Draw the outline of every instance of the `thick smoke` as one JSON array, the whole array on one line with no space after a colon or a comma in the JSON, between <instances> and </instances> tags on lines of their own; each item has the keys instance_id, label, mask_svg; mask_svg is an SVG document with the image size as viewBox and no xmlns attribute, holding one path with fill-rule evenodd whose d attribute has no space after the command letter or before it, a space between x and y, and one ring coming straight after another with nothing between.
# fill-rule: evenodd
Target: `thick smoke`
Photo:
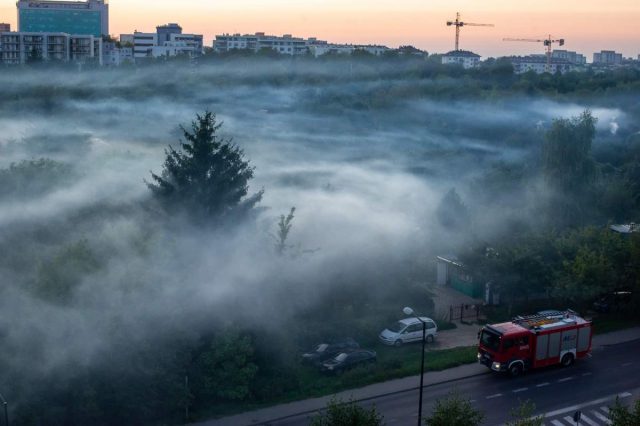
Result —
<instances>
[{"instance_id":1,"label":"thick smoke","mask_svg":"<svg viewBox=\"0 0 640 426\"><path fill-rule=\"evenodd\" d=\"M599 119L600 130L613 134L629 126L625 111L595 104L512 98L503 101L449 100L393 95L452 81L418 80L406 81L391 74L386 78L365 68L354 70L342 63L318 67L275 63L254 67L217 66L181 69L145 69L79 73L3 72L0 76L0 167L43 156L73 166L73 180L38 196L0 199L0 227L6 259L0 266L0 338L3 344L2 359L11 369L30 379L73 365L107 367L119 354L167 334L194 335L216 324L243 323L277 328L335 288L333 279L340 274L358 274L373 264L396 265L406 258L428 258L453 244L434 216L443 195L453 187L459 187L464 200L474 200L471 183L493 165L520 161L536 154L543 131L555 117L570 117L589 107ZM265 196L256 223L232 229L197 229L174 217L171 228L161 227L144 180L161 169L166 145L178 145L180 129L206 108L216 112L224 125L222 131L242 147L256 169L251 192L265 188ZM100 262L63 301L54 303L34 291L49 261L82 240ZM289 256L276 257L271 236L279 215L297 207ZM500 231L506 207L500 205L474 213L485 235ZM393 94L381 100L375 94L386 91ZM520 205L522 217L533 214ZM280 81L295 76L287 85ZM22 258L14 260L12 250Z\"/></svg>"}]
</instances>

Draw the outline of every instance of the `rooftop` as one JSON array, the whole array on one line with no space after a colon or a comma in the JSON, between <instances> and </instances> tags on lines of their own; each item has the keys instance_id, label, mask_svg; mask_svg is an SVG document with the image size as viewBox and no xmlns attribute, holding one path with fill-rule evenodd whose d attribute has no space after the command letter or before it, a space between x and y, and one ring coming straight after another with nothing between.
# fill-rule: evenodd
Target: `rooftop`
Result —
<instances>
[{"instance_id":1,"label":"rooftop","mask_svg":"<svg viewBox=\"0 0 640 426\"><path fill-rule=\"evenodd\" d=\"M442 56L449 57L459 57L480 58L481 56L470 51L460 50L455 50L447 53Z\"/></svg>"}]
</instances>

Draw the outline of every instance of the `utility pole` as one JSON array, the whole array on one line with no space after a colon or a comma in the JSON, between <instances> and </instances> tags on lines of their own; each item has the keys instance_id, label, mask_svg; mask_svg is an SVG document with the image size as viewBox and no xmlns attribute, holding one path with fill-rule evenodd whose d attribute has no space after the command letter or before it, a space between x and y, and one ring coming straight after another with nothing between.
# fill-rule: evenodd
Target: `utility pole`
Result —
<instances>
[{"instance_id":1,"label":"utility pole","mask_svg":"<svg viewBox=\"0 0 640 426\"><path fill-rule=\"evenodd\" d=\"M8 408L8 404L6 400L2 394L0 392L0 399L4 407L4 410L5 426L9 426Z\"/></svg>"}]
</instances>

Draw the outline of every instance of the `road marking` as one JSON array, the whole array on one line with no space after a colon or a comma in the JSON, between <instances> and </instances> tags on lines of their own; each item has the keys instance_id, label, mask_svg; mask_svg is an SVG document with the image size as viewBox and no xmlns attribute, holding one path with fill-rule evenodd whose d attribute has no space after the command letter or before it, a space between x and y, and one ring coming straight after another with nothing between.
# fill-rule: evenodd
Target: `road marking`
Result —
<instances>
[{"instance_id":1,"label":"road marking","mask_svg":"<svg viewBox=\"0 0 640 426\"><path fill-rule=\"evenodd\" d=\"M599 424L595 422L585 414L583 413L581 417L581 422L583 422L587 424L589 426L600 426ZM572 422L574 420L570 417L568 417ZM567 418L567 417L565 417L565 421Z\"/></svg>"},{"instance_id":2,"label":"road marking","mask_svg":"<svg viewBox=\"0 0 640 426\"><path fill-rule=\"evenodd\" d=\"M585 376L589 376L593 374L594 373L588 372L582 374L583 378Z\"/></svg>"},{"instance_id":3,"label":"road marking","mask_svg":"<svg viewBox=\"0 0 640 426\"><path fill-rule=\"evenodd\" d=\"M537 384L536 387L542 387L547 386L551 383L547 382L545 382L543 383Z\"/></svg>"},{"instance_id":4,"label":"road marking","mask_svg":"<svg viewBox=\"0 0 640 426\"><path fill-rule=\"evenodd\" d=\"M551 423L555 426L566 426L563 423L557 420L551 420Z\"/></svg>"},{"instance_id":5,"label":"road marking","mask_svg":"<svg viewBox=\"0 0 640 426\"><path fill-rule=\"evenodd\" d=\"M474 399L473 399L468 402L473 403L478 402Z\"/></svg>"},{"instance_id":6,"label":"road marking","mask_svg":"<svg viewBox=\"0 0 640 426\"><path fill-rule=\"evenodd\" d=\"M573 380L573 377L568 377L560 379L559 378L558 383L560 383L568 381Z\"/></svg>"},{"instance_id":7,"label":"road marking","mask_svg":"<svg viewBox=\"0 0 640 426\"><path fill-rule=\"evenodd\" d=\"M503 396L503 394L499 393L498 394L490 395L492 396L487 396L486 399L492 399L497 398Z\"/></svg>"},{"instance_id":8,"label":"road marking","mask_svg":"<svg viewBox=\"0 0 640 426\"><path fill-rule=\"evenodd\" d=\"M632 362L626 362L628 363L624 363L623 362L622 367L626 367L631 365L634 363Z\"/></svg>"},{"instance_id":9,"label":"road marking","mask_svg":"<svg viewBox=\"0 0 640 426\"><path fill-rule=\"evenodd\" d=\"M518 393L523 392L528 390L528 388L524 387L526 388L521 388L511 391L514 393Z\"/></svg>"},{"instance_id":10,"label":"road marking","mask_svg":"<svg viewBox=\"0 0 640 426\"><path fill-rule=\"evenodd\" d=\"M626 398L632 395L628 392L624 392L619 394L606 397L580 404L578 404L560 409L546 413L543 415L548 418L554 417L571 412L574 412L583 408L590 406L604 403L615 400L617 396L618 398Z\"/></svg>"},{"instance_id":11,"label":"road marking","mask_svg":"<svg viewBox=\"0 0 640 426\"><path fill-rule=\"evenodd\" d=\"M606 406L601 406L600 409L601 410L606 414L608 415L609 413L609 408Z\"/></svg>"},{"instance_id":12,"label":"road marking","mask_svg":"<svg viewBox=\"0 0 640 426\"><path fill-rule=\"evenodd\" d=\"M591 415L592 414L600 420L606 423L607 424L611 424L611 422L608 418L596 411L591 411Z\"/></svg>"}]
</instances>

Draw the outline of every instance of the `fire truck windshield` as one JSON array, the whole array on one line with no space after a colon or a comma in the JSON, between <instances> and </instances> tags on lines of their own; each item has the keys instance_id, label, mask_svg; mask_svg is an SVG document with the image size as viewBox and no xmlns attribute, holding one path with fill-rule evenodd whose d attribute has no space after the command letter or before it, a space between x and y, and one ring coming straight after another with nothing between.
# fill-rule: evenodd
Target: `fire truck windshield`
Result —
<instances>
[{"instance_id":1,"label":"fire truck windshield","mask_svg":"<svg viewBox=\"0 0 640 426\"><path fill-rule=\"evenodd\" d=\"M500 345L500 336L495 333L489 331L485 329L482 331L481 340L481 345L486 348L494 352L498 352Z\"/></svg>"}]
</instances>

